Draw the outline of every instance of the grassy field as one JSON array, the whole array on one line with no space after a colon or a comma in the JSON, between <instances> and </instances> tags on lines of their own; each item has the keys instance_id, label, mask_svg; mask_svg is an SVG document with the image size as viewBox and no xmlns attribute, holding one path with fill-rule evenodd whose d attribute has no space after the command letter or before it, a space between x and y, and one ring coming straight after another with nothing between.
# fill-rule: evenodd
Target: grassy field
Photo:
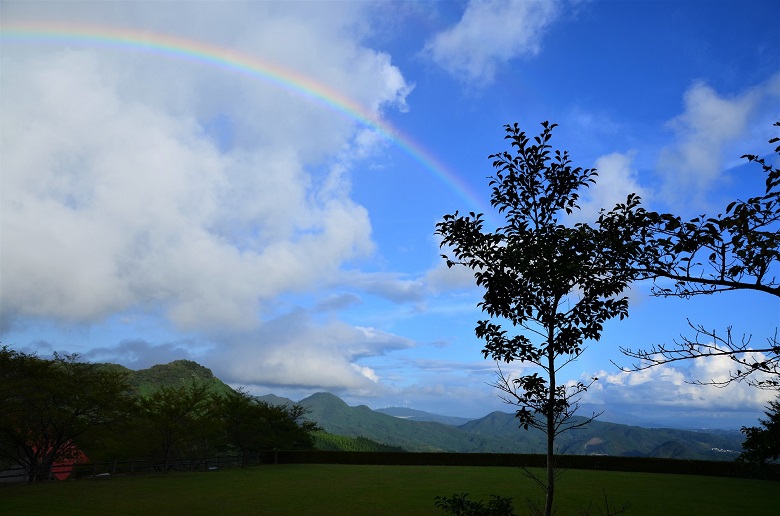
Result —
<instances>
[{"instance_id":1,"label":"grassy field","mask_svg":"<svg viewBox=\"0 0 780 516\"><path fill-rule=\"evenodd\" d=\"M0 487L0 514L36 515L41 514L223 514L292 515L429 515L444 514L433 506L435 496L469 492L472 499L486 499L492 493L513 497L518 514L526 513L525 498L539 498L539 491L517 469L492 467L312 465L267 465L249 468L200 473L181 473L69 481L54 483ZM566 516L601 500L604 489L615 502L630 501L629 515L705 515L709 516L743 514L752 516L777 514L777 495L780 485L776 482L714 477L569 470L557 486L558 515Z\"/></svg>"}]
</instances>

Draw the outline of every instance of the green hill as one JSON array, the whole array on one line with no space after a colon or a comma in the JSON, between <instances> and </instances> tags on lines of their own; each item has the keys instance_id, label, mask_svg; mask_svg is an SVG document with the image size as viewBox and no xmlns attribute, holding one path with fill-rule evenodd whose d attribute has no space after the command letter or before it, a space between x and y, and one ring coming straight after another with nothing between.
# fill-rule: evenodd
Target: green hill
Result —
<instances>
[{"instance_id":1,"label":"green hill","mask_svg":"<svg viewBox=\"0 0 780 516\"><path fill-rule=\"evenodd\" d=\"M297 403L292 400L287 398L277 396L273 394L266 394L268 395L258 396L259 400L272 405L292 405Z\"/></svg>"},{"instance_id":2,"label":"green hill","mask_svg":"<svg viewBox=\"0 0 780 516\"><path fill-rule=\"evenodd\" d=\"M600 454L618 456L637 456L667 458L718 460L732 460L737 456L744 438L739 432L702 432L672 429L652 429L599 421L595 420L585 427L562 434L557 441L561 453L585 455ZM536 447L535 452L541 452L544 448L543 433L532 428L527 431L518 429L513 413L494 412L481 419L472 421L459 427L462 431L488 436L499 437L520 447ZM574 421L583 419L575 417Z\"/></svg>"},{"instance_id":3,"label":"green hill","mask_svg":"<svg viewBox=\"0 0 780 516\"><path fill-rule=\"evenodd\" d=\"M377 412L412 421L423 421L436 422L454 426L458 426L466 423L472 419L453 416L447 416L429 413L424 411L400 407L389 407L374 410Z\"/></svg>"},{"instance_id":4,"label":"green hill","mask_svg":"<svg viewBox=\"0 0 780 516\"><path fill-rule=\"evenodd\" d=\"M354 437L364 437L389 446L400 447L410 451L484 452L489 451L512 452L512 445L496 438L466 433L453 426L432 422L418 422L402 419L376 412L365 406L351 407L335 395L328 393L317 393L298 402L310 411L307 417L318 424L329 433Z\"/></svg>"},{"instance_id":5,"label":"green hill","mask_svg":"<svg viewBox=\"0 0 780 516\"><path fill-rule=\"evenodd\" d=\"M187 360L177 360L166 364L156 365L149 368L130 372L130 382L140 395L144 395L161 386L173 387L188 386L197 383L204 383L208 385L211 392L220 393L227 393L233 390L213 374L211 370L193 361Z\"/></svg>"},{"instance_id":6,"label":"green hill","mask_svg":"<svg viewBox=\"0 0 780 516\"><path fill-rule=\"evenodd\" d=\"M456 427L434 422L424 422L390 416L363 406L351 407L335 395L328 393L317 393L299 402L310 411L308 417L329 433L354 437L361 436L386 445L400 447L410 451L435 451L505 453L543 453L545 449L545 435L540 431L532 428L527 431L520 429L513 414L498 411ZM668 429L651 429L596 421L583 428L562 434L557 441L559 453L568 454L656 457L690 459L729 460L736 458L744 437L737 432L715 433Z\"/></svg>"},{"instance_id":7,"label":"green hill","mask_svg":"<svg viewBox=\"0 0 780 516\"><path fill-rule=\"evenodd\" d=\"M545 437L540 431L533 429L526 431L519 428L513 413L495 412L457 426L452 425L459 420L406 409L375 411L364 405L352 407L335 395L322 392L297 402L309 410L307 418L317 423L324 431L317 438L319 449L380 451L403 449L409 451L509 453L544 453ZM701 432L686 430L647 428L596 421L583 428L562 434L557 441L559 453L572 454L657 457L691 459L732 460L739 454L744 436L736 431ZM133 372L115 364L103 365L127 370L132 384L142 395L160 386L178 386L206 382L214 392L229 392L231 388L214 375L209 369L189 360L179 360ZM292 400L269 394L259 398L271 404L294 404ZM449 423L419 420L438 418Z\"/></svg>"}]
</instances>

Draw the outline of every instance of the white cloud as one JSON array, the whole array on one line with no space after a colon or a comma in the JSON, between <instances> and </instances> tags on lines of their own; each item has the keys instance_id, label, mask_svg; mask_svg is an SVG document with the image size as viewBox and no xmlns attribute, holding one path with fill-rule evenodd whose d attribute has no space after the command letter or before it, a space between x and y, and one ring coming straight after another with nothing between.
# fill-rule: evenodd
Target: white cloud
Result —
<instances>
[{"instance_id":1,"label":"white cloud","mask_svg":"<svg viewBox=\"0 0 780 516\"><path fill-rule=\"evenodd\" d=\"M664 199L671 203L702 204L709 190L722 179L724 152L729 145L749 132L750 126L759 118L763 124L763 115L757 117L758 108L770 101L777 108L776 100L780 95L780 74L776 74L765 83L736 95L728 97L721 95L704 82L696 82L684 94L685 112L667 123L676 135L676 143L662 150L657 167L663 178L661 193ZM734 158L744 151L734 150Z\"/></svg>"},{"instance_id":2,"label":"white cloud","mask_svg":"<svg viewBox=\"0 0 780 516\"><path fill-rule=\"evenodd\" d=\"M455 265L448 267L445 259L440 256L432 267L426 271L422 279L428 291L435 294L466 289L476 289L476 281L474 276L474 272L471 268L461 265ZM448 256L452 259L456 259L452 248L448 246L441 247L442 236L437 234L434 239L438 255Z\"/></svg>"},{"instance_id":3,"label":"white cloud","mask_svg":"<svg viewBox=\"0 0 780 516\"><path fill-rule=\"evenodd\" d=\"M472 289L476 288L476 284L473 270L465 266L456 265L448 268L446 262L442 259L432 268L427 271L424 277L425 283L432 292L444 292L453 290Z\"/></svg>"},{"instance_id":4,"label":"white cloud","mask_svg":"<svg viewBox=\"0 0 780 516\"><path fill-rule=\"evenodd\" d=\"M493 0L470 0L462 17L457 24L438 34L425 45L424 54L448 72L472 83L485 84L492 82L496 68L513 59L524 56L533 56L539 53L544 32L560 13L560 1L515 1Z\"/></svg>"},{"instance_id":5,"label":"white cloud","mask_svg":"<svg viewBox=\"0 0 780 516\"><path fill-rule=\"evenodd\" d=\"M580 201L580 210L574 212L571 217L578 221L591 222L596 220L600 209L611 210L617 203L624 203L629 193L637 193L642 197L643 203L647 202L649 194L639 183L637 170L633 167L634 151L626 153L612 153L598 158L594 166L597 170L596 184L583 191Z\"/></svg>"},{"instance_id":6,"label":"white cloud","mask_svg":"<svg viewBox=\"0 0 780 516\"><path fill-rule=\"evenodd\" d=\"M631 405L640 413L643 406L649 407L658 406L681 410L720 411L760 411L768 402L776 397L776 393L752 387L744 383L734 383L722 388L709 385L699 385L687 383L698 379L703 382L727 380L735 365L726 357L711 357L706 359L698 359L686 364L686 368L663 365L641 371L628 373L622 372L609 373L603 370L593 374L599 379L587 394L585 401L600 403L607 405Z\"/></svg>"},{"instance_id":7,"label":"white cloud","mask_svg":"<svg viewBox=\"0 0 780 516\"><path fill-rule=\"evenodd\" d=\"M412 302L420 301L424 298L426 293L424 283L418 279L411 279L400 273L358 273L354 272L345 276L345 281L348 281L351 286L358 288L367 293L381 297L397 303Z\"/></svg>"},{"instance_id":8,"label":"white cloud","mask_svg":"<svg viewBox=\"0 0 780 516\"><path fill-rule=\"evenodd\" d=\"M75 46L68 50L42 46L3 48L2 100L2 244L3 283L0 297L5 315L91 322L125 310L162 309L179 328L252 328L266 302L283 293L310 289L337 275L344 262L373 252L368 211L351 200L346 172L377 143L357 123L325 106L263 81L205 65L150 54ZM234 9L213 9L207 4L193 4L190 22L179 30L174 4L161 7L156 18L144 18L138 29L194 36L283 66L333 90L379 116L383 109L403 108L410 88L387 55L362 46L361 6L322 7L317 15L293 16L279 4L237 4ZM22 5L10 14L33 19L87 17L94 23L127 23L140 20L138 4L124 3L113 9L70 10L70 4ZM207 123L218 118L230 127L230 142L217 142Z\"/></svg>"},{"instance_id":9,"label":"white cloud","mask_svg":"<svg viewBox=\"0 0 780 516\"><path fill-rule=\"evenodd\" d=\"M333 294L319 301L314 308L314 312L336 312L350 307L362 303L362 299L357 295L349 293L343 293L341 294Z\"/></svg>"},{"instance_id":10,"label":"white cloud","mask_svg":"<svg viewBox=\"0 0 780 516\"><path fill-rule=\"evenodd\" d=\"M499 396L500 392L490 385L496 378L497 370L496 363L490 360L459 361L444 359L416 359L406 361L403 366L416 372L412 380L408 374L393 379L391 371L384 374L394 380L393 385L383 397L388 405L410 405L417 408L443 414L453 414L469 417L482 417L495 410L510 411L516 410L503 402ZM501 368L504 374L515 378L521 374L526 374L531 367L522 363L502 364Z\"/></svg>"},{"instance_id":11,"label":"white cloud","mask_svg":"<svg viewBox=\"0 0 780 516\"><path fill-rule=\"evenodd\" d=\"M198 357L192 352L193 342L184 341L172 343L153 344L143 340L136 339L123 341L114 347L98 347L90 350L81 356L84 360L93 363L119 363L131 369L144 369L160 364L166 364L172 361L182 359L198 361ZM38 352L43 351L38 346Z\"/></svg>"},{"instance_id":12,"label":"white cloud","mask_svg":"<svg viewBox=\"0 0 780 516\"><path fill-rule=\"evenodd\" d=\"M353 368L359 372L360 374L374 383L379 383L379 378L376 373L372 368L364 366L360 366L356 364L352 364Z\"/></svg>"},{"instance_id":13,"label":"white cloud","mask_svg":"<svg viewBox=\"0 0 780 516\"><path fill-rule=\"evenodd\" d=\"M473 272L469 268L462 266L447 267L445 261L437 261L432 268L417 276L400 273L348 271L342 274L338 283L339 287L358 290L398 304L409 303L423 303L432 296L460 291L477 289Z\"/></svg>"},{"instance_id":14,"label":"white cloud","mask_svg":"<svg viewBox=\"0 0 780 516\"><path fill-rule=\"evenodd\" d=\"M310 318L307 312L299 310L267 322L255 331L219 337L213 350L206 355L208 361L221 376L223 380L237 384L272 388L278 386L331 390L335 391L348 390L353 395L373 395L382 390L381 378L373 368L357 362L396 350L405 349L415 345L412 341L374 328L353 326L335 320L324 323L318 323Z\"/></svg>"}]
</instances>

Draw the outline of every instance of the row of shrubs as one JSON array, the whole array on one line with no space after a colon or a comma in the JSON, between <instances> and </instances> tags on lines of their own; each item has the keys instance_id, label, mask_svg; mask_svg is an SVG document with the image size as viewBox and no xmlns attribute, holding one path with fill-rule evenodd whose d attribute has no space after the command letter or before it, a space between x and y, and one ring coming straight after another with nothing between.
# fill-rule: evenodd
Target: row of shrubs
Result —
<instances>
[{"instance_id":1,"label":"row of shrubs","mask_svg":"<svg viewBox=\"0 0 780 516\"><path fill-rule=\"evenodd\" d=\"M529 454L458 453L392 452L356 452L309 450L283 451L263 452L261 458L262 463L295 464L303 463L330 464L398 465L441 466L445 465L460 466L539 467L544 467L546 459L545 455ZM582 455L561 455L556 458L556 466L560 468L654 473L699 475L780 480L780 464L755 464L730 461L681 460L677 459Z\"/></svg>"}]
</instances>

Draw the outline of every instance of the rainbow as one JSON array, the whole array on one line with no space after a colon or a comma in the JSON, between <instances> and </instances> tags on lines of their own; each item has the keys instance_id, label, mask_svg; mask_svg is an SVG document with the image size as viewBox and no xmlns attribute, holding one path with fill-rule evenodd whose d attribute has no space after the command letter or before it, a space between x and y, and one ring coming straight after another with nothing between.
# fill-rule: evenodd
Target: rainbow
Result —
<instances>
[{"instance_id":1,"label":"rainbow","mask_svg":"<svg viewBox=\"0 0 780 516\"><path fill-rule=\"evenodd\" d=\"M83 24L36 22L13 22L0 24L0 41L9 43L16 42L71 44L108 47L131 51L162 55L170 58L186 60L244 75L260 80L320 104L373 130L412 158L469 204L472 210L489 214L491 210L484 210L485 203L469 191L465 183L439 160L418 143L339 92L302 74L250 55L208 43L165 34L154 33L121 27Z\"/></svg>"}]
</instances>

